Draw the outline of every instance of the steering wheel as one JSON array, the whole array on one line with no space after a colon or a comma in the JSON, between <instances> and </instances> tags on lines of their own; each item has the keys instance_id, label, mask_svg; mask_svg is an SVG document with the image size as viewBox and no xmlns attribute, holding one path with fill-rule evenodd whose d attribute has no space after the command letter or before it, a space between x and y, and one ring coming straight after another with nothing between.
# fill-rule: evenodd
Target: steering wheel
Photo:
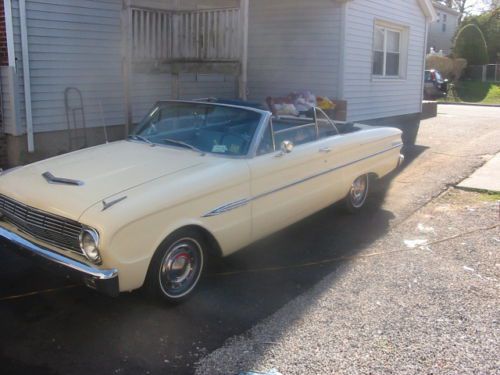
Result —
<instances>
[{"instance_id":1,"label":"steering wheel","mask_svg":"<svg viewBox=\"0 0 500 375\"><path fill-rule=\"evenodd\" d=\"M228 131L222 136L221 143L224 144L224 140L228 137L231 136L239 139L242 140L241 148L243 149L247 146L250 141L250 137L248 136L242 135L242 134L230 131Z\"/></svg>"}]
</instances>

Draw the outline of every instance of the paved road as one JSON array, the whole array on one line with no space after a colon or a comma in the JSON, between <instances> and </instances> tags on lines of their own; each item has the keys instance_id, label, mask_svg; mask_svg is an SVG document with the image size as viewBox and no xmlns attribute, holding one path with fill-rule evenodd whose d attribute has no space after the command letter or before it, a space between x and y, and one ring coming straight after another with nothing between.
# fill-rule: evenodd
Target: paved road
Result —
<instances>
[{"instance_id":1,"label":"paved road","mask_svg":"<svg viewBox=\"0 0 500 375\"><path fill-rule=\"evenodd\" d=\"M424 121L418 141L419 146L408 155L404 170L377 186L369 205L363 215L356 217L344 215L335 207L327 209L262 242L240 252L217 266L205 280L199 292L188 303L173 307L145 299L140 292L126 294L117 299L106 298L82 287L75 287L38 269L25 259L0 253L0 374L89 374L191 374L195 363L200 357L222 345L227 338L244 332L294 298L309 289L336 268L338 264L307 267L292 267L299 264L354 254L383 236L388 230L435 196L449 184L455 184L484 162L486 157L500 151L500 108L489 108L442 106L438 118ZM12 299L2 298L52 288L56 291ZM245 272L266 267L284 267L276 272ZM244 272L226 275L216 274L240 269Z\"/></svg>"}]
</instances>

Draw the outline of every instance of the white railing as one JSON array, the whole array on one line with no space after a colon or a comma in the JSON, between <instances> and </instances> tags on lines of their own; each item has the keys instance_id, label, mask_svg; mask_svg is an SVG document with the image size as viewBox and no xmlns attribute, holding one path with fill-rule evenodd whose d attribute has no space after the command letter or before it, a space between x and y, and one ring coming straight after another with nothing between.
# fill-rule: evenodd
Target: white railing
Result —
<instances>
[{"instance_id":1,"label":"white railing","mask_svg":"<svg viewBox=\"0 0 500 375\"><path fill-rule=\"evenodd\" d=\"M240 27L240 10L236 8L206 10L184 11L180 12L134 8L132 8L132 58L134 62L169 61L185 60L190 61L236 61L240 59L241 53L240 40L241 36Z\"/></svg>"},{"instance_id":2,"label":"white railing","mask_svg":"<svg viewBox=\"0 0 500 375\"><path fill-rule=\"evenodd\" d=\"M483 82L496 82L494 83L500 82L500 64L489 64L485 65L471 65L467 67L467 74L470 78L475 80L479 80Z\"/></svg>"}]
</instances>

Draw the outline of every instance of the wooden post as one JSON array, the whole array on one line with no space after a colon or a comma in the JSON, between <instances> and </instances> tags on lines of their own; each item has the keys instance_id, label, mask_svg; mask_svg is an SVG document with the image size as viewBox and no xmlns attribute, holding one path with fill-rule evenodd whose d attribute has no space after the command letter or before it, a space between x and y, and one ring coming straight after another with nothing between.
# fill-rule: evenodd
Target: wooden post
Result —
<instances>
[{"instance_id":1,"label":"wooden post","mask_svg":"<svg viewBox=\"0 0 500 375\"><path fill-rule=\"evenodd\" d=\"M124 87L125 124L124 136L127 137L133 125L133 114L132 109L131 88L132 60L132 11L130 7L130 0L123 0L122 7L122 16L121 20L122 36L122 76Z\"/></svg>"},{"instance_id":2,"label":"wooden post","mask_svg":"<svg viewBox=\"0 0 500 375\"><path fill-rule=\"evenodd\" d=\"M247 99L248 77L248 44L249 22L249 0L240 0L240 31L241 39L240 37L241 47L241 70L239 80L239 97L242 101Z\"/></svg>"}]
</instances>

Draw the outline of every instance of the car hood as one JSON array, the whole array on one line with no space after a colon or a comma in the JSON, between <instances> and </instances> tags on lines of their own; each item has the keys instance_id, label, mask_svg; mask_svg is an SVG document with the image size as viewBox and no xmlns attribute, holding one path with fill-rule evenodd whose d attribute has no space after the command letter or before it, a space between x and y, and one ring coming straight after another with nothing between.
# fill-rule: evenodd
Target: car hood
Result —
<instances>
[{"instance_id":1,"label":"car hood","mask_svg":"<svg viewBox=\"0 0 500 375\"><path fill-rule=\"evenodd\" d=\"M23 167L0 177L0 193L6 195L27 205L75 220L79 218L86 209L102 200L125 192L130 189L162 177L171 176L198 167L206 162L206 158L190 150L167 147L153 147L144 143L128 141L120 141L63 155ZM51 183L42 175L47 172L57 178L63 178L82 182L81 186L59 183Z\"/></svg>"}]
</instances>

